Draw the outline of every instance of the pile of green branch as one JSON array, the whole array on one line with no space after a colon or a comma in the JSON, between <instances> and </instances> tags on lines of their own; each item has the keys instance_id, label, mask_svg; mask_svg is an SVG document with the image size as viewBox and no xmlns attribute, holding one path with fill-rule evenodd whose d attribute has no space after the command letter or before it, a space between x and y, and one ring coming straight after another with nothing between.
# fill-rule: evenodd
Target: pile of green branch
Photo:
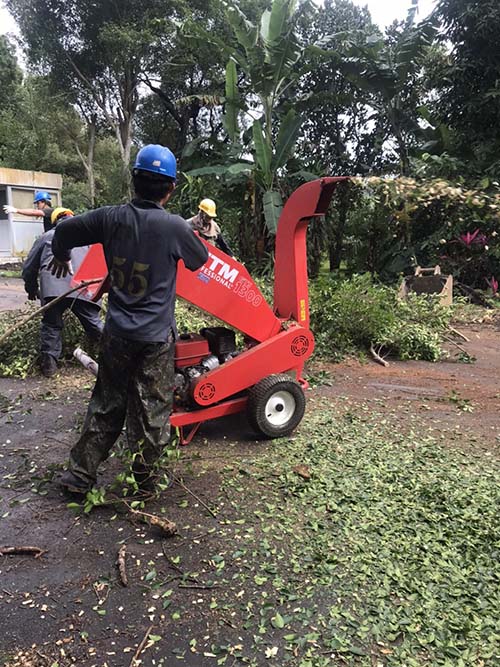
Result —
<instances>
[{"instance_id":1,"label":"pile of green branch","mask_svg":"<svg viewBox=\"0 0 500 667\"><path fill-rule=\"evenodd\" d=\"M14 326L14 329L0 346L0 376L9 377L24 377L38 373L37 363L39 355L40 341L40 316L36 316L31 320L24 322L27 316L35 313L37 307L33 305L21 310L17 310L0 313L0 337ZM67 312L64 319L63 336L63 358L71 360L73 351L77 346L81 346L93 356L97 354L97 350L91 346L78 320L71 312ZM176 309L176 315L179 332L197 332L203 327L219 323L197 309L182 301L178 301Z\"/></svg>"},{"instance_id":2,"label":"pile of green branch","mask_svg":"<svg viewBox=\"0 0 500 667\"><path fill-rule=\"evenodd\" d=\"M438 297L412 295L405 301L398 299L396 289L387 286L375 284L369 274L363 274L341 282L330 277L322 278L314 284L311 290L311 327L315 334L317 350L320 355L333 359L339 359L347 355L376 349L380 355L390 354L404 360L410 359L436 361L443 355L442 344L454 310L442 306Z\"/></svg>"},{"instance_id":3,"label":"pile of green branch","mask_svg":"<svg viewBox=\"0 0 500 667\"><path fill-rule=\"evenodd\" d=\"M15 325L19 325L7 338L0 347L0 376L19 377L26 377L37 372L37 361L39 356L40 340L40 317L35 317L21 326L29 311L25 309L5 312L0 314L0 337L9 329ZM73 350L79 345L88 346L85 335L81 326L74 314L68 312L64 317L63 338L63 357L68 359L72 357ZM36 308L32 307L34 313Z\"/></svg>"}]
</instances>

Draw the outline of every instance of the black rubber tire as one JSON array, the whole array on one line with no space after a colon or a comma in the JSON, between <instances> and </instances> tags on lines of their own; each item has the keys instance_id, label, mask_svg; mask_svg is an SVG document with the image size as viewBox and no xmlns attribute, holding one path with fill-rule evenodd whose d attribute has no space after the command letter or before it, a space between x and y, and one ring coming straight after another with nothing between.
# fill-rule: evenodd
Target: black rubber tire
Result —
<instances>
[{"instance_id":1,"label":"black rubber tire","mask_svg":"<svg viewBox=\"0 0 500 667\"><path fill-rule=\"evenodd\" d=\"M306 399L303 390L298 382L283 374L274 374L262 379L249 390L247 406L247 415L250 426L260 435L270 439L288 435L298 426L304 416ZM283 423L279 416L279 411L286 410L285 400L288 404L288 411L292 411L288 418ZM276 394L276 404L273 408L269 406L269 402Z\"/></svg>"}]
</instances>

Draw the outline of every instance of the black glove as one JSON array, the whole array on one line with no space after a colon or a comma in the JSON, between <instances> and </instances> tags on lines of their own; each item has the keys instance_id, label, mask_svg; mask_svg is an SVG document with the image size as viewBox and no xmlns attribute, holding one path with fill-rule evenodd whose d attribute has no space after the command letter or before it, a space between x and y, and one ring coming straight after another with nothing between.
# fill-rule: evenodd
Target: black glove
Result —
<instances>
[{"instance_id":1,"label":"black glove","mask_svg":"<svg viewBox=\"0 0 500 667\"><path fill-rule=\"evenodd\" d=\"M40 298L40 293L38 287L34 287L27 290L28 300L33 301L34 301Z\"/></svg>"},{"instance_id":2,"label":"black glove","mask_svg":"<svg viewBox=\"0 0 500 667\"><path fill-rule=\"evenodd\" d=\"M46 268L57 278L66 277L68 274L73 275L73 270L72 266L71 261L61 261L53 257Z\"/></svg>"}]
</instances>

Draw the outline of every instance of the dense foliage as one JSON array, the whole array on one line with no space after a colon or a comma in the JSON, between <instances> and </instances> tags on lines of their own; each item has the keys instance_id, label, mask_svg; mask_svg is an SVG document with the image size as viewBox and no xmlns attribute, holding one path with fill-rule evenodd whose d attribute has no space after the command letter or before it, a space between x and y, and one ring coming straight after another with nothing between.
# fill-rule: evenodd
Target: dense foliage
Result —
<instances>
[{"instance_id":1,"label":"dense foliage","mask_svg":"<svg viewBox=\"0 0 500 667\"><path fill-rule=\"evenodd\" d=\"M176 150L181 174L170 207L188 217L204 195L217 200L220 220L232 247L254 274L271 275L274 261L274 234L283 201L302 182L327 174L347 174L365 178L339 191L326 221L315 221L308 233L310 276L317 277L328 262L329 270L342 275L369 272L384 282L394 283L417 266L439 265L466 286L496 294L500 274L498 148L498 87L500 59L496 37L500 24L498 3L440 0L433 15L416 22L418 3L409 3L407 19L382 31L372 23L369 13L347 0L328 0L320 6L308 0L147 0L141 4L96 2L91 6L70 0L7 0L7 6L18 22L27 65L24 75L17 64L13 45L3 36L0 43L0 77L4 94L0 103L0 165L63 173L65 204L76 210L123 201L129 190L129 166L138 147L145 142L163 142Z\"/></svg>"},{"instance_id":2,"label":"dense foliage","mask_svg":"<svg viewBox=\"0 0 500 667\"><path fill-rule=\"evenodd\" d=\"M316 338L316 358L337 361L350 354L365 355L372 347L384 356L389 355L402 359L437 361L443 357L443 336L447 333L454 309L442 307L438 298L410 295L408 300L400 301L395 288L374 282L368 273L340 281L331 275L323 276L313 284L311 291L311 326ZM39 319L33 319L13 333L0 348L0 375L23 377L37 372ZM204 327L225 324L179 299L175 308L178 332L197 332ZM77 320L68 312L63 332L63 358L69 362L75 347L81 346L94 356L98 351L91 346ZM21 322L27 311L13 311L0 317L0 335L14 324ZM268 280L260 280L260 287L268 302L272 303L272 283ZM237 345L243 345L242 337L237 335Z\"/></svg>"},{"instance_id":3,"label":"dense foliage","mask_svg":"<svg viewBox=\"0 0 500 667\"><path fill-rule=\"evenodd\" d=\"M91 7L73 0L8 0L7 6L19 23L28 69L23 78L7 37L0 44L0 76L4 93L0 106L0 165L63 173L65 203L77 210L123 200L129 190L128 169L137 147L144 142L162 142L174 148L181 164L180 195L171 204L185 216L192 213L200 196L212 196L218 202L225 231L242 259L253 269L266 273L272 264L274 232L283 199L305 180L326 174L409 176L417 179L395 198L369 184L360 197L340 199L326 226L311 231L311 275L318 275L322 252L329 258L331 270L371 271L389 279L419 263L435 262L437 253L428 251L437 238L446 242L447 269L483 290L499 274L496 250L473 260L474 270L463 270L464 259L453 240L478 230L477 239L490 238L497 221L477 205L464 216L440 193L445 186L494 198L497 186L499 53L496 37L500 23L500 12L495 2L439 1L435 14L418 23L415 3L409 3L408 18L383 32L372 23L369 13L347 0L328 0L320 6L307 0L209 0L147 0L142 4L96 2ZM384 238L374 249L372 231L385 227L396 236L394 244ZM441 179L434 196L421 201L427 178ZM404 240L392 224L408 214ZM455 215L447 231L448 214Z\"/></svg>"}]
</instances>

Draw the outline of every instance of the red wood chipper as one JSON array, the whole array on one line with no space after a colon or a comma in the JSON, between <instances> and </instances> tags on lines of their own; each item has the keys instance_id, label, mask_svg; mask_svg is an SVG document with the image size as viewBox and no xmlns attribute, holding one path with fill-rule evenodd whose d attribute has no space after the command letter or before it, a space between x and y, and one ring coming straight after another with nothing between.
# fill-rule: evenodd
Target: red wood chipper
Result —
<instances>
[{"instance_id":1,"label":"red wood chipper","mask_svg":"<svg viewBox=\"0 0 500 667\"><path fill-rule=\"evenodd\" d=\"M179 428L182 444L189 443L202 423L208 420L245 411L250 424L260 437L273 438L290 434L301 421L305 410L304 390L308 385L303 376L304 364L314 350L314 337L309 328L309 309L306 248L306 229L311 218L325 215L337 184L348 177L329 177L306 183L293 192L282 210L277 229L275 251L274 308L268 304L243 264L208 243L209 259L198 271L191 272L179 261L177 281L177 295L232 327L206 327L197 333L182 334L175 344L175 363L176 373L174 406L170 424ZM105 290L107 270L101 245L91 247L73 281L75 285L82 281L103 278L100 283L86 288L92 297L97 298ZM243 334L244 343L239 350L236 344L235 329Z\"/></svg>"}]
</instances>

